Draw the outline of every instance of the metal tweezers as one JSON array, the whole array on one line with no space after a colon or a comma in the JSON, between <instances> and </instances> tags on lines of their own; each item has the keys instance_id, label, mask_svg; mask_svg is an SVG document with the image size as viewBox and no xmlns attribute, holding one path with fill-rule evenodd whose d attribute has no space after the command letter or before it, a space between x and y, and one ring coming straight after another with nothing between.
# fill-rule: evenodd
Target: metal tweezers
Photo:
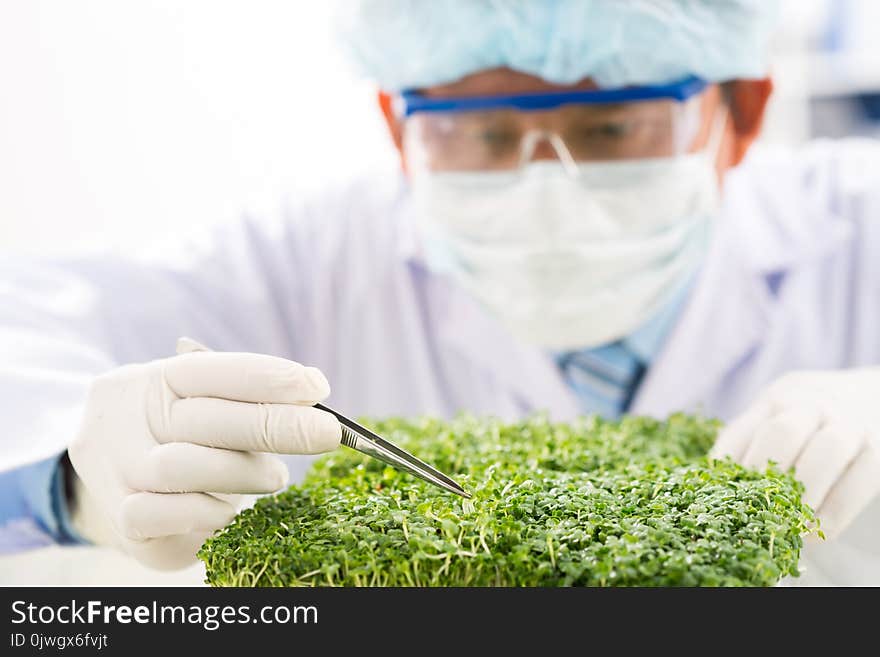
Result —
<instances>
[{"instance_id":1,"label":"metal tweezers","mask_svg":"<svg viewBox=\"0 0 880 657\"><path fill-rule=\"evenodd\" d=\"M322 404L318 403L313 407L334 415L339 421L342 426L342 444L350 448L368 455L388 464L397 469L406 471L436 486L466 498L470 498L471 494L466 491L451 478L363 426Z\"/></svg>"}]
</instances>

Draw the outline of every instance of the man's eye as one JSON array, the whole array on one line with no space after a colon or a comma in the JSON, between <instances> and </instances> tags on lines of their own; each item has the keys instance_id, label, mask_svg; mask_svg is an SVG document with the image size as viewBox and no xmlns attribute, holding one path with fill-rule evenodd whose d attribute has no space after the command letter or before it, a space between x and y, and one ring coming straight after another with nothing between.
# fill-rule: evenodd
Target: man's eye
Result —
<instances>
[{"instance_id":1,"label":"man's eye","mask_svg":"<svg viewBox=\"0 0 880 657\"><path fill-rule=\"evenodd\" d=\"M480 133L480 140L487 145L495 147L507 147L518 143L519 139L518 134L512 131L498 130L485 130Z\"/></svg>"},{"instance_id":2,"label":"man's eye","mask_svg":"<svg viewBox=\"0 0 880 657\"><path fill-rule=\"evenodd\" d=\"M628 123L605 123L582 128L581 135L585 138L623 138L629 136L632 132L632 125Z\"/></svg>"}]
</instances>

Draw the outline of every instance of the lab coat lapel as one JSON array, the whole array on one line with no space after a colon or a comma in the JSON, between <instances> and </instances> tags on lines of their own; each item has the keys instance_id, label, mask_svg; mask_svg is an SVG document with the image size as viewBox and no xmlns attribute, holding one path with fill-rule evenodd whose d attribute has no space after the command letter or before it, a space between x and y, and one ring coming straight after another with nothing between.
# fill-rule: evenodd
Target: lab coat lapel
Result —
<instances>
[{"instance_id":1,"label":"lab coat lapel","mask_svg":"<svg viewBox=\"0 0 880 657\"><path fill-rule=\"evenodd\" d=\"M710 252L689 299L665 346L649 369L631 407L632 414L663 416L678 410L697 410L708 392L716 389L731 370L759 346L767 330L772 300L763 277L747 270L744 263L736 257L735 246L720 235Z\"/></svg>"}]
</instances>

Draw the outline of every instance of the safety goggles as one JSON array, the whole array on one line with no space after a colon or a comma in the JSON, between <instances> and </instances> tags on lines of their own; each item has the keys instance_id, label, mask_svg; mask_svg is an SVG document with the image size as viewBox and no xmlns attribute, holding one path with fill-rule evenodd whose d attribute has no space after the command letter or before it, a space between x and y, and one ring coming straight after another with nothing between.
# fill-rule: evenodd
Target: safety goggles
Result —
<instances>
[{"instance_id":1,"label":"safety goggles","mask_svg":"<svg viewBox=\"0 0 880 657\"><path fill-rule=\"evenodd\" d=\"M568 167L576 167L579 163L673 157L687 152L699 131L700 121L699 96L708 84L699 78L690 77L670 84L625 88L474 97L428 97L417 91L405 91L398 97L397 110L403 122L407 161L414 169L442 172L492 171L516 171L535 159L557 158Z\"/></svg>"}]
</instances>

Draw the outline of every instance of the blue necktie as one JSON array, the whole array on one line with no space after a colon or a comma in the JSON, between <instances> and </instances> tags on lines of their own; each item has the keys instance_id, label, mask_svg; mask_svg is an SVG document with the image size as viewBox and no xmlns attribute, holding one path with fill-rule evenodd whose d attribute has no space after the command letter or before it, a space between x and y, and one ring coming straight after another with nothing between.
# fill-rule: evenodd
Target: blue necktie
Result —
<instances>
[{"instance_id":1,"label":"blue necktie","mask_svg":"<svg viewBox=\"0 0 880 657\"><path fill-rule=\"evenodd\" d=\"M628 409L646 368L639 358L619 341L602 347L558 354L556 358L564 378L576 393L584 413L596 413L608 418L616 418Z\"/></svg>"}]
</instances>

